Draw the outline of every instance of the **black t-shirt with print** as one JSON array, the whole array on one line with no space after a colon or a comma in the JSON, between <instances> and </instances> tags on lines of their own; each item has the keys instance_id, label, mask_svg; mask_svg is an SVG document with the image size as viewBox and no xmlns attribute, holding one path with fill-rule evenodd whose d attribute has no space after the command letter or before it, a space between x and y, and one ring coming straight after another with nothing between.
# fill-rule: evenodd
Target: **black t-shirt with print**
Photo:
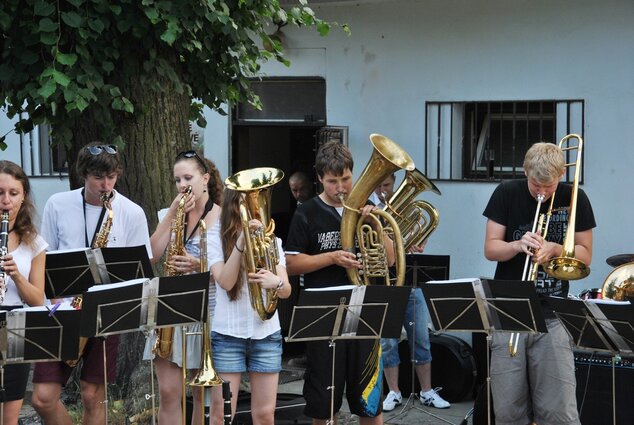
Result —
<instances>
[{"instance_id":1,"label":"black t-shirt with print","mask_svg":"<svg viewBox=\"0 0 634 425\"><path fill-rule=\"evenodd\" d=\"M288 235L285 251L313 255L334 251L341 250L340 230L341 216L337 209L324 203L319 196L315 196L298 207L292 219ZM349 284L345 268L335 265L331 265L304 275L304 286L308 288L327 287L345 284Z\"/></svg>"},{"instance_id":2,"label":"black t-shirt with print","mask_svg":"<svg viewBox=\"0 0 634 425\"><path fill-rule=\"evenodd\" d=\"M538 202L530 195L527 179L504 181L494 191L484 211L483 215L495 222L506 227L505 241L509 242L521 239L524 233L531 230L533 223ZM572 186L560 183L556 191L552 214L547 232L547 241L563 244L568 224L568 209L570 202ZM553 296L567 297L569 286L568 281L563 281L550 277L539 267L536 285L538 294ZM579 188L577 200L576 232L585 231L597 227L589 200L583 191ZM520 280L522 276L526 255L519 252L514 258L504 262L498 262L495 274L496 279ZM539 213L547 213L550 203L550 198L542 203Z\"/></svg>"}]
</instances>

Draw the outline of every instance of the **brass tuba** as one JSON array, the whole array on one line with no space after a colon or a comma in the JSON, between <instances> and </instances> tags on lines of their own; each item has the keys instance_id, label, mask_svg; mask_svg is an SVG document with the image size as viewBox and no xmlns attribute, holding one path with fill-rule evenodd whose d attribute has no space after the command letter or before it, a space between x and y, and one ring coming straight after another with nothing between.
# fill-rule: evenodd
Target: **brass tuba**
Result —
<instances>
[{"instance_id":1,"label":"brass tuba","mask_svg":"<svg viewBox=\"0 0 634 425\"><path fill-rule=\"evenodd\" d=\"M366 205L368 198L378 185L388 176L397 170L402 169L412 172L415 168L414 162L407 152L389 138L379 134L370 134L370 140L374 148L370 159L345 201L341 224L341 241L342 249L355 254L355 233L359 244L359 251L357 255L363 264L363 283L359 270L355 269L345 269L350 282L356 285L369 284L371 277L380 277L385 279L386 285L390 283L387 261L383 247L383 231L378 218L384 219L393 230L396 255L396 285L402 285L405 277L405 256L404 245L399 226L391 215L382 210L376 209L370 217L378 222L377 226L380 230L376 231L361 218L360 209Z\"/></svg>"},{"instance_id":2,"label":"brass tuba","mask_svg":"<svg viewBox=\"0 0 634 425\"><path fill-rule=\"evenodd\" d=\"M168 263L174 255L185 255L184 239L185 225L185 206L187 198L192 193L192 186L187 186L186 190L182 195L178 205L175 218L172 220L170 230L170 241L167 249L166 258L164 265L164 276L175 276L180 274ZM173 339L173 327L165 327L156 330L156 341L152 351L156 355L163 358L167 358L171 355Z\"/></svg>"},{"instance_id":3,"label":"brass tuba","mask_svg":"<svg viewBox=\"0 0 634 425\"><path fill-rule=\"evenodd\" d=\"M411 171L406 171L406 176L392 196L386 202L384 210L393 216L397 224L402 236L404 244L404 250L407 252L411 247L423 244L431 234L437 227L439 222L439 215L437 210L428 202L421 200L414 200L418 195L425 191L430 191L435 193L441 195L440 191L418 168Z\"/></svg>"},{"instance_id":4,"label":"brass tuba","mask_svg":"<svg viewBox=\"0 0 634 425\"><path fill-rule=\"evenodd\" d=\"M589 275L590 269L585 263L574 257L575 251L575 231L577 198L581 164L583 143L583 139L578 134L570 134L563 137L560 141L558 146L565 152L573 150L577 150L576 155L575 162L565 164L566 167L575 166L575 171L572 191L571 195L567 228L562 249L562 256L551 259L544 267L544 271L549 275L555 278L565 280L576 280L585 278ZM555 195L553 193L549 210L547 216L549 219ZM570 145L569 139L577 139L577 145ZM548 229L548 219L544 228Z\"/></svg>"},{"instance_id":5,"label":"brass tuba","mask_svg":"<svg viewBox=\"0 0 634 425\"><path fill-rule=\"evenodd\" d=\"M229 189L241 192L240 212L245 242L244 259L248 273L254 273L261 269L266 269L275 273L279 258L275 233L275 223L270 217L270 200L272 186L279 182L285 175L281 170L274 168L254 168L241 171L232 175L225 180L225 186ZM249 282L248 286L251 306L258 314L261 320L268 320L274 315L277 305L278 298L277 291L273 289L263 291L258 284ZM259 220L263 226L263 230L249 231L249 221L253 219ZM266 295L266 302L263 296L264 291Z\"/></svg>"},{"instance_id":6,"label":"brass tuba","mask_svg":"<svg viewBox=\"0 0 634 425\"><path fill-rule=\"evenodd\" d=\"M604 282L601 289L601 294L603 299L612 299L618 301L625 301L629 300L634 303L634 262L629 262L616 267L607 277Z\"/></svg>"}]
</instances>

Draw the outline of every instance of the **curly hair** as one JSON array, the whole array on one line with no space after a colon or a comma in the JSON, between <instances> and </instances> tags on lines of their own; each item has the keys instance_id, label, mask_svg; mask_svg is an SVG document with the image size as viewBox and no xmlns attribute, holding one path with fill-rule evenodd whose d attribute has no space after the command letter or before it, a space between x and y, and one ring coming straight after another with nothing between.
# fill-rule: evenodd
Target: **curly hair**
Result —
<instances>
[{"instance_id":1,"label":"curly hair","mask_svg":"<svg viewBox=\"0 0 634 425\"><path fill-rule=\"evenodd\" d=\"M185 156L183 152L179 154L174 164L184 161L189 161L194 164L201 174L208 173L210 177L206 187L212 202L218 205L222 204L223 188L224 188L222 179L219 171L214 162L202 156L197 151L190 151L196 154L192 156Z\"/></svg>"},{"instance_id":2,"label":"curly hair","mask_svg":"<svg viewBox=\"0 0 634 425\"><path fill-rule=\"evenodd\" d=\"M227 261L236 244L239 235L242 230L242 224L240 214L240 207L241 193L230 189L226 189L223 200L220 221L220 231L225 262ZM234 286L228 293L229 298L232 302L238 299L243 283L244 263L242 263Z\"/></svg>"},{"instance_id":3,"label":"curly hair","mask_svg":"<svg viewBox=\"0 0 634 425\"><path fill-rule=\"evenodd\" d=\"M26 174L20 166L10 161L4 160L0 160L0 174L6 174L11 176L22 184L24 195L24 199L17 214L14 225L13 230L18 236L21 242L31 245L37 236L37 230L34 223L35 213L35 208L32 200L29 180Z\"/></svg>"}]
</instances>

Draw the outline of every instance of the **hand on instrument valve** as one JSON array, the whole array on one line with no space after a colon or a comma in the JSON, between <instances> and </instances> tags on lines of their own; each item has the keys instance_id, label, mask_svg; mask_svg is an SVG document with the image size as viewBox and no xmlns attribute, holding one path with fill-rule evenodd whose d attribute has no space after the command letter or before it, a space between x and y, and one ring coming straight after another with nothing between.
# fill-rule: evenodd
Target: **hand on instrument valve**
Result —
<instances>
[{"instance_id":1,"label":"hand on instrument valve","mask_svg":"<svg viewBox=\"0 0 634 425\"><path fill-rule=\"evenodd\" d=\"M251 283L258 283L262 289L273 289L277 288L281 281L279 276L272 272L268 270L264 269L260 269L255 273L248 273L248 278Z\"/></svg>"},{"instance_id":2,"label":"hand on instrument valve","mask_svg":"<svg viewBox=\"0 0 634 425\"><path fill-rule=\"evenodd\" d=\"M519 252L523 253L527 255L532 256L541 249L544 242L540 234L526 231L518 243Z\"/></svg>"},{"instance_id":3,"label":"hand on instrument valve","mask_svg":"<svg viewBox=\"0 0 634 425\"><path fill-rule=\"evenodd\" d=\"M542 247L538 251L534 253L533 258L533 262L539 264L543 264L547 262L553 258L561 255L562 247L561 245L554 242L544 241Z\"/></svg>"},{"instance_id":4,"label":"hand on instrument valve","mask_svg":"<svg viewBox=\"0 0 634 425\"><path fill-rule=\"evenodd\" d=\"M419 245L414 245L410 247L409 252L412 253L422 253L424 250L426 245L426 241Z\"/></svg>"},{"instance_id":5,"label":"hand on instrument valve","mask_svg":"<svg viewBox=\"0 0 634 425\"><path fill-rule=\"evenodd\" d=\"M175 255L170 259L169 264L171 266L177 271L184 274L191 273L200 272L200 260L192 255L187 254L185 255Z\"/></svg>"},{"instance_id":6,"label":"hand on instrument valve","mask_svg":"<svg viewBox=\"0 0 634 425\"><path fill-rule=\"evenodd\" d=\"M357 258L355 254L347 251L341 250L326 253L331 257L333 264L343 267L347 269L351 268L355 268L359 269L362 268L362 264Z\"/></svg>"}]
</instances>

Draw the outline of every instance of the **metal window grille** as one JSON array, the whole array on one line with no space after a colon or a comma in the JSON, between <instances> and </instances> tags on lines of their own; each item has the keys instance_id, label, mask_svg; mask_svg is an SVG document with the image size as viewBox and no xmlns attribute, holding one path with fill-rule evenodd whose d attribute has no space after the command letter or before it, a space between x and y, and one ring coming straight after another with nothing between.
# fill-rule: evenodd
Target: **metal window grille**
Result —
<instances>
[{"instance_id":1,"label":"metal window grille","mask_svg":"<svg viewBox=\"0 0 634 425\"><path fill-rule=\"evenodd\" d=\"M57 145L53 146L49 124L42 124L37 126L28 133L19 133L21 160L21 166L27 174L32 177L63 176L68 176L68 167L66 151L64 145Z\"/></svg>"},{"instance_id":2,"label":"metal window grille","mask_svg":"<svg viewBox=\"0 0 634 425\"><path fill-rule=\"evenodd\" d=\"M519 178L525 177L522 165L525 153L532 144L540 141L556 143L566 134L577 133L583 137L584 119L584 100L538 100L529 101L444 102L440 101L427 102L425 114L425 139L424 143L425 155L424 172L428 177L438 180L484 181ZM567 175L565 180L569 180L573 177Z\"/></svg>"}]
</instances>

